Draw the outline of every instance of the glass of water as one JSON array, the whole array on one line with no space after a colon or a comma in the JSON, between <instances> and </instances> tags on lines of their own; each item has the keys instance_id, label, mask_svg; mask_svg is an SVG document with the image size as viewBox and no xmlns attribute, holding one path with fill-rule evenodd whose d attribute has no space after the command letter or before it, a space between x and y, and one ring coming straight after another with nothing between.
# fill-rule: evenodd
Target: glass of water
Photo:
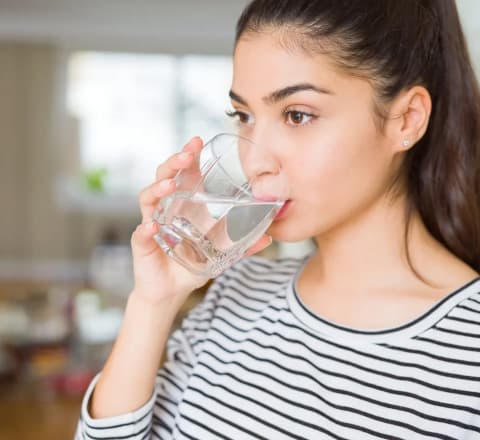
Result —
<instances>
[{"instance_id":1,"label":"glass of water","mask_svg":"<svg viewBox=\"0 0 480 440\"><path fill-rule=\"evenodd\" d=\"M212 138L202 149L191 166L178 172L175 178L176 191L161 200L153 218L159 225L159 231L154 238L167 254L195 274L211 277L215 277L241 258L264 234L287 199L288 193L288 183L279 163L266 147L257 145L245 138L237 135L223 133Z\"/></svg>"}]
</instances>

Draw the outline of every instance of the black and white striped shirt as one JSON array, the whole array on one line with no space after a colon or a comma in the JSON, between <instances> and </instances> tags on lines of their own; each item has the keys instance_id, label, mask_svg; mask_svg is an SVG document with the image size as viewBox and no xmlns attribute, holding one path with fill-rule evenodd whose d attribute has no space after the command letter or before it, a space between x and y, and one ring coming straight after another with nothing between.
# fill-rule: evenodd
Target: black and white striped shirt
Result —
<instances>
[{"instance_id":1,"label":"black and white striped shirt","mask_svg":"<svg viewBox=\"0 0 480 440\"><path fill-rule=\"evenodd\" d=\"M87 403L95 384L94 380L85 396L77 432L77 439L271 439L275 440L308 439L456 439L480 439L480 277L448 295L423 315L405 325L382 331L361 331L337 325L322 318L311 311L302 303L295 290L296 275L303 260L268 260L252 256L240 262L220 276L210 288L203 302L194 309L170 338L168 345L168 360L158 374L156 388L150 400L135 412L106 419L92 419L87 412Z\"/></svg>"}]
</instances>

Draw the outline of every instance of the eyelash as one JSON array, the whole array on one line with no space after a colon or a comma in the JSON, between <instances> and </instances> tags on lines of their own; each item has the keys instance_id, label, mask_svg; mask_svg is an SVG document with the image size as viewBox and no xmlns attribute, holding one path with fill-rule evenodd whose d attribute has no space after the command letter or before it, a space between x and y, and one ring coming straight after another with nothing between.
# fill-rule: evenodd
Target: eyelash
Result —
<instances>
[{"instance_id":1,"label":"eyelash","mask_svg":"<svg viewBox=\"0 0 480 440\"><path fill-rule=\"evenodd\" d=\"M309 117L310 119L306 122L302 124L289 124L294 128L303 127L312 123L318 116L312 114L297 110L291 109L283 112L283 115L286 117L294 113L298 113L303 117ZM236 111L226 111L226 116L233 118L238 118L239 124L247 124L247 122L242 122L242 118L250 116L247 113L235 110Z\"/></svg>"}]
</instances>

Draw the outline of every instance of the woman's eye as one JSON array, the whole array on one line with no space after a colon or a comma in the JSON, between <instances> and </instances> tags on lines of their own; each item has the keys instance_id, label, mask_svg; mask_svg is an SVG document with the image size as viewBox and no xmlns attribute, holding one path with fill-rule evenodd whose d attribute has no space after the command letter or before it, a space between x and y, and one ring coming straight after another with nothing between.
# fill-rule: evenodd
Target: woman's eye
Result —
<instances>
[{"instance_id":1,"label":"woman's eye","mask_svg":"<svg viewBox=\"0 0 480 440\"><path fill-rule=\"evenodd\" d=\"M285 112L286 122L291 125L294 125L299 126L308 124L314 117L314 115L303 112L301 111L291 110Z\"/></svg>"},{"instance_id":2,"label":"woman's eye","mask_svg":"<svg viewBox=\"0 0 480 440\"><path fill-rule=\"evenodd\" d=\"M246 124L249 123L250 119L250 115L244 112L238 111L226 111L226 114L228 117L235 118L242 124Z\"/></svg>"},{"instance_id":3,"label":"woman's eye","mask_svg":"<svg viewBox=\"0 0 480 440\"><path fill-rule=\"evenodd\" d=\"M316 118L316 116L302 111L296 110L288 110L284 112L284 116L287 124L294 126L302 126L306 125ZM249 114L245 112L237 110L232 111L226 111L226 116L237 119L239 123L243 125L252 124L254 118Z\"/></svg>"}]
</instances>

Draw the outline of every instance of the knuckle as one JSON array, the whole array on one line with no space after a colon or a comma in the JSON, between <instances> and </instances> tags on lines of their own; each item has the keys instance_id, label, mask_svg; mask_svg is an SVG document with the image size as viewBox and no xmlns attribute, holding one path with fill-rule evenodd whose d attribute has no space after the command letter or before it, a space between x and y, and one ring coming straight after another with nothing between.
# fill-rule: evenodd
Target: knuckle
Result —
<instances>
[{"instance_id":1,"label":"knuckle","mask_svg":"<svg viewBox=\"0 0 480 440\"><path fill-rule=\"evenodd\" d=\"M135 230L132 233L130 239L130 241L132 245L135 244L137 235L138 235L138 225Z\"/></svg>"},{"instance_id":2,"label":"knuckle","mask_svg":"<svg viewBox=\"0 0 480 440\"><path fill-rule=\"evenodd\" d=\"M138 197L141 206L147 203L148 203L152 196L152 191L154 187L155 183L153 183L140 191Z\"/></svg>"},{"instance_id":3,"label":"knuckle","mask_svg":"<svg viewBox=\"0 0 480 440\"><path fill-rule=\"evenodd\" d=\"M156 174L157 178L161 175L164 169L164 165L163 163L158 166L157 166L155 174Z\"/></svg>"},{"instance_id":4,"label":"knuckle","mask_svg":"<svg viewBox=\"0 0 480 440\"><path fill-rule=\"evenodd\" d=\"M140 205L143 205L145 202L146 196L146 192L148 189L149 188L144 188L146 189L141 190L138 196L138 198Z\"/></svg>"},{"instance_id":5,"label":"knuckle","mask_svg":"<svg viewBox=\"0 0 480 440\"><path fill-rule=\"evenodd\" d=\"M133 238L138 239L142 234L144 226L144 223L139 223L135 228L132 233L131 236Z\"/></svg>"},{"instance_id":6,"label":"knuckle","mask_svg":"<svg viewBox=\"0 0 480 440\"><path fill-rule=\"evenodd\" d=\"M167 160L167 161L158 166L156 172L156 179L159 180L163 178L170 177L174 174L177 168L175 165L176 158L177 156L175 155L171 157Z\"/></svg>"}]
</instances>

